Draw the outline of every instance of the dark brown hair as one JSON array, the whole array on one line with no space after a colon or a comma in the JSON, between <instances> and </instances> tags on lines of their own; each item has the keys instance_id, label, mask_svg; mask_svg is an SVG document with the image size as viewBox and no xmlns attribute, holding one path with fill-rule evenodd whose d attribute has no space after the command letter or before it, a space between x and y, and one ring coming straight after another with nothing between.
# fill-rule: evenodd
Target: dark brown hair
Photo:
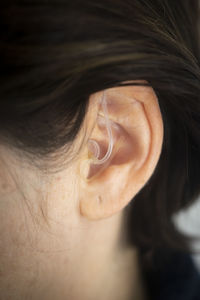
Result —
<instances>
[{"instance_id":1,"label":"dark brown hair","mask_svg":"<svg viewBox=\"0 0 200 300\"><path fill-rule=\"evenodd\" d=\"M8 146L23 159L43 170L56 172L58 159L71 160L76 153L69 152L82 125L88 106L88 101L91 94L107 88L125 85L121 82L132 80L146 80L157 94L164 123L164 141L161 155L156 170L148 182L123 211L127 225L127 236L130 244L146 251L145 257L163 248L191 252L191 237L179 232L173 223L172 216L179 211L188 207L197 200L200 193L200 53L198 24L199 20L198 0L186 0L100 0L71 1L63 0L31 0L29 1L5 1L0 10L0 129L1 143ZM61 160L59 165L63 167Z\"/></svg>"}]
</instances>

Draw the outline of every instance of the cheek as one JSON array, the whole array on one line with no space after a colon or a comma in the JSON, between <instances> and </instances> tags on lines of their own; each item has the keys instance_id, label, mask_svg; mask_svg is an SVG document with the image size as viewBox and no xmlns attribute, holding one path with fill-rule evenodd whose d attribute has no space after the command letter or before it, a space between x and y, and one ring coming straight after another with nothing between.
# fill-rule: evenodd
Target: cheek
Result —
<instances>
[{"instance_id":1,"label":"cheek","mask_svg":"<svg viewBox=\"0 0 200 300\"><path fill-rule=\"evenodd\" d=\"M38 293L38 300L41 290L46 288L44 287L49 284L52 273L53 265L53 261L45 251L47 249L47 245L52 243L53 237L42 232L41 228L33 222L31 216L26 213L21 209L14 208L10 209L8 204L5 211L2 206L0 209L0 299L27 299L28 295L32 294L34 295ZM44 285L40 287L43 281Z\"/></svg>"},{"instance_id":2,"label":"cheek","mask_svg":"<svg viewBox=\"0 0 200 300\"><path fill-rule=\"evenodd\" d=\"M7 208L7 213L2 208L0 211L0 288L2 295L9 293L19 294L23 289L25 282L33 281L36 273L36 262L37 258L31 250L32 246L33 236L31 230L30 232L29 223L18 210L14 209L12 211Z\"/></svg>"},{"instance_id":3,"label":"cheek","mask_svg":"<svg viewBox=\"0 0 200 300\"><path fill-rule=\"evenodd\" d=\"M69 258L74 251L73 241L71 231L73 226L66 222L66 212L62 218L56 209L58 217L53 216L56 212L50 214L50 220L54 220L50 224L49 229L45 228L41 216L36 219L29 214L26 207L21 205L17 206L15 201L0 202L0 299L27 299L29 295L34 295L35 299L44 299L43 296L49 294L49 286L52 293L57 287L59 283L55 282L60 278L68 278L72 271L73 263ZM41 220L40 223L36 221Z\"/></svg>"}]
</instances>

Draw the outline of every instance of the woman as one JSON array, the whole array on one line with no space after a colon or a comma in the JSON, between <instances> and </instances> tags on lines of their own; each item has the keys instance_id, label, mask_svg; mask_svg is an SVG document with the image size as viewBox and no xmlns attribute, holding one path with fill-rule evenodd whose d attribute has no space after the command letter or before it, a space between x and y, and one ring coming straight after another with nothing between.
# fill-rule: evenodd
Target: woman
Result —
<instances>
[{"instance_id":1,"label":"woman","mask_svg":"<svg viewBox=\"0 0 200 300\"><path fill-rule=\"evenodd\" d=\"M192 238L178 231L173 222L173 215L197 201L200 191L200 98L200 53L198 23L198 2L189 0L174 1L166 0L95 0L75 1L62 0L16 1L3 1L0 11L1 36L0 41L0 97L1 101L0 130L1 185L0 193L0 296L2 300L13 299L103 300L186 299L200 299L200 277L191 259L192 249L191 244Z\"/></svg>"}]
</instances>

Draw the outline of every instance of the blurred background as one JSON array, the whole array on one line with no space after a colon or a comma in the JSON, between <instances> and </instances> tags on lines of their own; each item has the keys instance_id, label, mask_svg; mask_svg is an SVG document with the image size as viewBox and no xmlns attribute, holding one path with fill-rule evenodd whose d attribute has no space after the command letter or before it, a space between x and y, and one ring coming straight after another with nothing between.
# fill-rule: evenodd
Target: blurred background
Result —
<instances>
[{"instance_id":1,"label":"blurred background","mask_svg":"<svg viewBox=\"0 0 200 300\"><path fill-rule=\"evenodd\" d=\"M193 234L199 236L199 240L200 238L200 195L195 204L185 211L182 211L174 217L174 221L178 228L182 231L187 233L188 234ZM196 264L200 272L200 240L199 242L192 245L194 250L199 251L199 254L193 256L194 261ZM200 38L200 16L199 18L199 40ZM199 17L200 15L200 0L199 1Z\"/></svg>"},{"instance_id":2,"label":"blurred background","mask_svg":"<svg viewBox=\"0 0 200 300\"><path fill-rule=\"evenodd\" d=\"M199 197L196 202L195 204L185 211L182 211L178 214L174 216L173 220L177 227L182 231L187 233L188 234L193 234L199 236L199 240L200 238L200 197ZM195 251L199 250L199 254L193 255L192 257L196 265L200 272L200 241L192 244L193 249L195 249Z\"/></svg>"}]
</instances>

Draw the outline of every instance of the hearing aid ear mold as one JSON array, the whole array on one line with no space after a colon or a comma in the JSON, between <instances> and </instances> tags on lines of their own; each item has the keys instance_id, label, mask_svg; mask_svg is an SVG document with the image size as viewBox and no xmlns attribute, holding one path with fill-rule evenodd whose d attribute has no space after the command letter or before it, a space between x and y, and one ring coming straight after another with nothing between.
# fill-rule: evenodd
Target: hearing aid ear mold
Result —
<instances>
[{"instance_id":1,"label":"hearing aid ear mold","mask_svg":"<svg viewBox=\"0 0 200 300\"><path fill-rule=\"evenodd\" d=\"M91 159L98 159L100 154L100 148L98 143L94 140L89 139L91 140L88 141L88 157Z\"/></svg>"}]
</instances>

